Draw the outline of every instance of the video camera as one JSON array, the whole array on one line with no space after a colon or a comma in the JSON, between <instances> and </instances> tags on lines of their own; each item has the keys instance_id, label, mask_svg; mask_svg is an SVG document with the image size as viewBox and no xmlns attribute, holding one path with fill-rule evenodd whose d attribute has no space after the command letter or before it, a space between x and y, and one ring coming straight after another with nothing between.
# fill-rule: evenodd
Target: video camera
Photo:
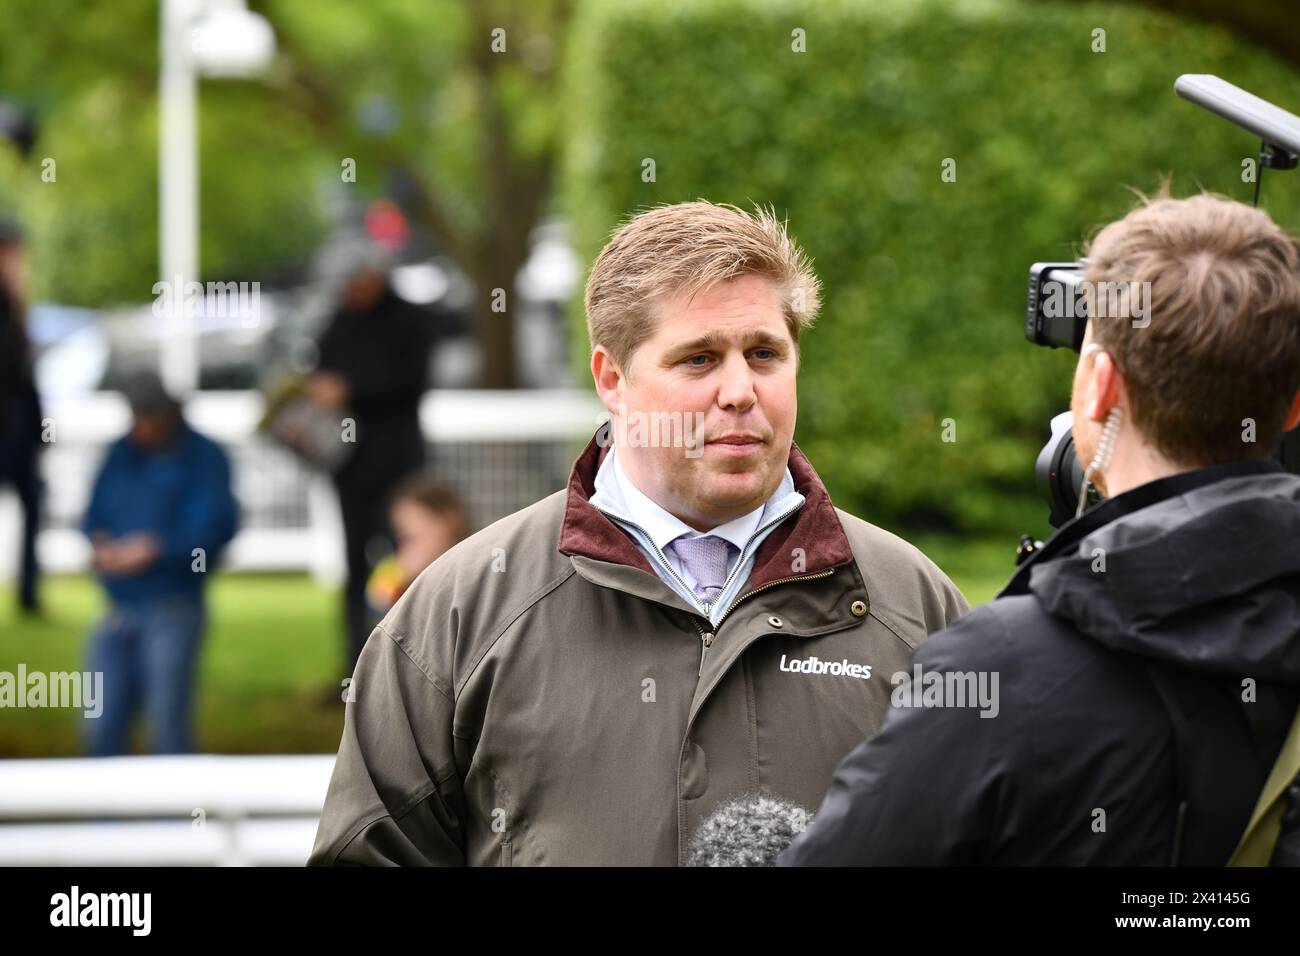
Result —
<instances>
[{"instance_id":1,"label":"video camera","mask_svg":"<svg viewBox=\"0 0 1300 956\"><path fill-rule=\"evenodd\" d=\"M1181 96L1261 137L1261 148L1254 200L1257 206L1263 168L1294 169L1300 161L1300 118L1215 76L1187 74L1176 79L1175 91ZM1089 315L1084 262L1037 262L1030 267L1025 336L1034 345L1080 351ZM1035 480L1040 493L1049 506L1049 523L1057 528L1076 515L1085 469L1076 456L1070 412L1064 412L1051 419L1051 436L1035 462ZM1277 456L1288 471L1300 475L1300 428L1284 434ZM1018 557L1021 561L1035 550L1038 543L1024 536ZM1101 498L1089 485L1087 507Z\"/></svg>"}]
</instances>

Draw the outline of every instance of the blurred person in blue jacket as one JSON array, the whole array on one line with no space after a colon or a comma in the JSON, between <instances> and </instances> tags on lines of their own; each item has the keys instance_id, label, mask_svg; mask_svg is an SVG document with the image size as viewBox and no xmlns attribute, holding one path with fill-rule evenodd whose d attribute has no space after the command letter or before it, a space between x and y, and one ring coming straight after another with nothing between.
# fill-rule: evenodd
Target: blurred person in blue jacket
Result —
<instances>
[{"instance_id":1,"label":"blurred person in blue jacket","mask_svg":"<svg viewBox=\"0 0 1300 956\"><path fill-rule=\"evenodd\" d=\"M230 465L220 446L191 428L156 373L145 371L130 377L122 389L133 414L131 431L111 446L97 477L82 529L93 545L93 567L109 598L109 609L90 639L90 670L104 673L103 714L86 722L85 741L88 752L98 757L127 753L131 722L142 705L152 725L155 753L185 753L194 750L192 699L198 652L206 622L203 589L208 571L238 528L238 508L231 489Z\"/></svg>"}]
</instances>

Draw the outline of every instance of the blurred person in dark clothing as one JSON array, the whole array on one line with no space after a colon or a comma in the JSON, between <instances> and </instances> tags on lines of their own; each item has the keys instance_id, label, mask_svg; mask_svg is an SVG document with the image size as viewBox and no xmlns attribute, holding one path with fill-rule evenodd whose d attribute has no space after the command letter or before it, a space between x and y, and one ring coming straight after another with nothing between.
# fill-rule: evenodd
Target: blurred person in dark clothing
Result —
<instances>
[{"instance_id":1,"label":"blurred person in dark clothing","mask_svg":"<svg viewBox=\"0 0 1300 956\"><path fill-rule=\"evenodd\" d=\"M37 583L39 572L36 551L41 499L39 454L43 446L41 438L42 409L35 381L30 341L27 333L24 285L25 254L22 230L11 220L0 220L0 485L13 484L24 514L21 545L19 601L23 611L35 613L39 610Z\"/></svg>"},{"instance_id":2,"label":"blurred person in dark clothing","mask_svg":"<svg viewBox=\"0 0 1300 956\"><path fill-rule=\"evenodd\" d=\"M131 431L111 446L96 479L82 529L93 545L93 567L109 597L109 609L90 642L91 670L104 673L103 712L96 718L86 718L86 747L92 756L109 756L127 753L131 720L142 703L152 722L156 753L185 753L194 750L192 695L198 652L207 618L203 592L206 576L238 527L238 506L231 490L229 459L219 445L191 428L155 372L139 372L122 387L133 414Z\"/></svg>"},{"instance_id":3,"label":"blurred person in dark clothing","mask_svg":"<svg viewBox=\"0 0 1300 956\"><path fill-rule=\"evenodd\" d=\"M386 512L391 493L404 477L420 470L424 460L424 443L419 421L419 403L425 387L432 338L429 318L422 310L400 298L391 288L382 251L368 243L359 247L339 306L320 340L318 366L308 383L308 395L322 407L339 412L341 440L355 441L355 450L334 478L340 501L346 548L345 620L347 643L347 672L351 672L369 634L365 586L376 562L394 546Z\"/></svg>"}]
</instances>

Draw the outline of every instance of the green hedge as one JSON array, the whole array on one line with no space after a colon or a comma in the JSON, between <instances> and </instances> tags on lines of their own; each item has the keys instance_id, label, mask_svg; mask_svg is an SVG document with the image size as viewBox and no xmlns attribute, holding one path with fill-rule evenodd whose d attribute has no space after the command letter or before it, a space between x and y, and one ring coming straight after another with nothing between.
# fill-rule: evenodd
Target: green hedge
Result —
<instances>
[{"instance_id":1,"label":"green hedge","mask_svg":"<svg viewBox=\"0 0 1300 956\"><path fill-rule=\"evenodd\" d=\"M1166 174L1180 196L1203 187L1249 200L1251 186L1241 181L1241 160L1258 152L1253 137L1174 96L1173 81L1182 72L1215 73L1277 103L1300 111L1300 75L1224 31L1157 12L1105 4L882 0L819 2L588 3L574 34L567 83L564 197L581 253L588 264L619 220L638 208L699 197L742 205L773 203L814 259L827 293L821 318L804 340L797 437L841 506L887 526L985 532L1048 531L1033 489L1031 469L1051 415L1067 408L1073 355L1030 347L1022 333L1027 266L1034 260L1071 259L1084 235L1130 208L1133 187L1150 192ZM1263 186L1264 203L1282 223L1300 226L1300 180L1272 171ZM587 353L580 301L574 307L576 358L585 370ZM642 159L655 159L657 182L642 182ZM941 181L941 163L956 159L956 182ZM956 442L941 441L942 421L956 420ZM1092 52L1094 28L1106 30L1106 52ZM795 28L806 32L806 53L791 51Z\"/></svg>"}]
</instances>

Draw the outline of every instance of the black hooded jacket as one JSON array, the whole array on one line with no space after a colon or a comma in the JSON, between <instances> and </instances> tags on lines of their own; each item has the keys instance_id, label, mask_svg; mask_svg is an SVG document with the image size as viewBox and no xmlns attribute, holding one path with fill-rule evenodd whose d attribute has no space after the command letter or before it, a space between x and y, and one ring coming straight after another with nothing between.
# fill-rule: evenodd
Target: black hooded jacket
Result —
<instances>
[{"instance_id":1,"label":"black hooded jacket","mask_svg":"<svg viewBox=\"0 0 1300 956\"><path fill-rule=\"evenodd\" d=\"M1217 466L1154 481L1104 502L1063 528L1019 571L1001 594L917 648L909 681L897 679L893 705L879 734L843 759L812 825L778 858L781 865L898 864L1223 865L1235 848L1300 702L1300 480L1271 461ZM975 706L958 706L957 688L989 690ZM1176 737L1171 712L1185 715L1184 733Z\"/></svg>"}]
</instances>

